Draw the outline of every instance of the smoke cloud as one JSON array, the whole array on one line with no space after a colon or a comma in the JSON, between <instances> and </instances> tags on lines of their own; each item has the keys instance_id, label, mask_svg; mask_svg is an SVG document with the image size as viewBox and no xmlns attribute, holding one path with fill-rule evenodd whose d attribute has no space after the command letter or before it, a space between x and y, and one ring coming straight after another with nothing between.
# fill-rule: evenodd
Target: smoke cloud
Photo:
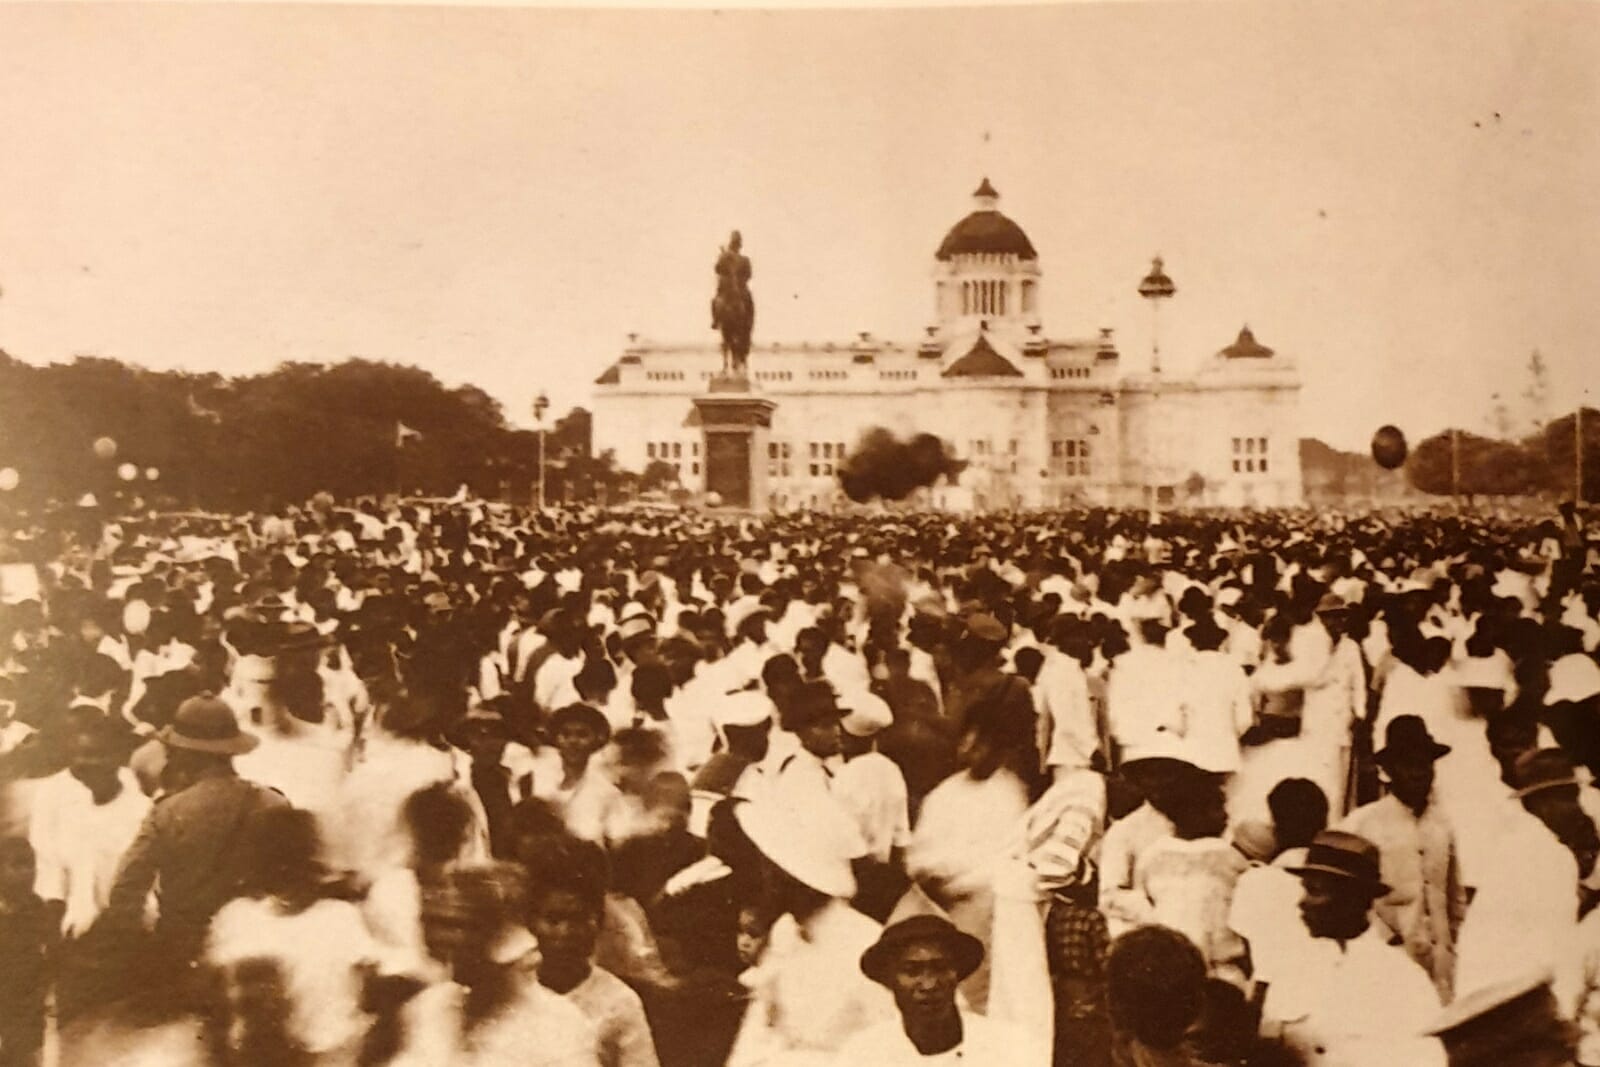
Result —
<instances>
[{"instance_id":1,"label":"smoke cloud","mask_svg":"<svg viewBox=\"0 0 1600 1067\"><path fill-rule=\"evenodd\" d=\"M941 476L953 482L966 467L966 462L955 458L941 439L930 433L919 433L904 442L883 427L873 427L865 432L855 450L840 468L839 477L842 490L853 502L861 503L877 498L892 501L902 500L918 489L934 485Z\"/></svg>"}]
</instances>

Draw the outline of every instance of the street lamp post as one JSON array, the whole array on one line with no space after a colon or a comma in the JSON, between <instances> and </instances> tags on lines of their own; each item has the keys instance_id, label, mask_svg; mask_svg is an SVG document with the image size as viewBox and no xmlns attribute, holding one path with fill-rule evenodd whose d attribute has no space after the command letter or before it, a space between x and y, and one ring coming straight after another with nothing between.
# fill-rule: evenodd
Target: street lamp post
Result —
<instances>
[{"instance_id":1,"label":"street lamp post","mask_svg":"<svg viewBox=\"0 0 1600 1067\"><path fill-rule=\"evenodd\" d=\"M1138 288L1139 295L1150 303L1152 313L1151 404L1159 400L1160 392L1159 307L1161 302L1172 298L1176 291L1175 284L1165 272L1163 258L1156 256L1146 277L1142 279ZM1169 462L1166 437L1161 426L1160 413L1155 412L1154 441L1147 440L1146 470L1149 487L1149 506L1153 517L1158 512L1160 487L1170 477L1166 469Z\"/></svg>"},{"instance_id":2,"label":"street lamp post","mask_svg":"<svg viewBox=\"0 0 1600 1067\"><path fill-rule=\"evenodd\" d=\"M538 429L539 445L537 492L537 507L540 512L544 511L546 500L546 436L545 417L549 404L548 396L542 390L533 402L533 413Z\"/></svg>"}]
</instances>

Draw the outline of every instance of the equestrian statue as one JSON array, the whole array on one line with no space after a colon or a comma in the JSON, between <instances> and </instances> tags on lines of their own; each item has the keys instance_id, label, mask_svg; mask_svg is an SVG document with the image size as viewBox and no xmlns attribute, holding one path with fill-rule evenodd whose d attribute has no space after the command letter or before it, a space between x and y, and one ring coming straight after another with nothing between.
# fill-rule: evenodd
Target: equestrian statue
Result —
<instances>
[{"instance_id":1,"label":"equestrian statue","mask_svg":"<svg viewBox=\"0 0 1600 1067\"><path fill-rule=\"evenodd\" d=\"M741 253L742 239L739 232L734 230L726 247L720 249L715 269L718 279L716 293L712 302L712 328L720 331L722 336L723 374L740 378L745 377L754 319L754 302L749 287L752 272L749 258Z\"/></svg>"}]
</instances>

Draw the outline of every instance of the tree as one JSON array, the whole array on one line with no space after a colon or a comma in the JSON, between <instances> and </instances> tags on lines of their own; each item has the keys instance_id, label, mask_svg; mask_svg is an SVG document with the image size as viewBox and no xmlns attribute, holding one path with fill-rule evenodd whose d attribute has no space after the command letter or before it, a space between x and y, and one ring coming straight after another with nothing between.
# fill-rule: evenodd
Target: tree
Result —
<instances>
[{"instance_id":1,"label":"tree","mask_svg":"<svg viewBox=\"0 0 1600 1067\"><path fill-rule=\"evenodd\" d=\"M1448 430L1425 439L1416 446L1406 467L1407 474L1413 486L1427 494L1450 495L1454 487L1467 496L1481 495L1502 496L1522 495L1536 491L1542 482L1539 457L1524 445L1460 431ZM1453 467L1459 467L1458 486L1453 478ZM1457 457L1452 457L1453 448L1459 451ZM1452 444L1452 433L1459 439Z\"/></svg>"},{"instance_id":2,"label":"tree","mask_svg":"<svg viewBox=\"0 0 1600 1067\"><path fill-rule=\"evenodd\" d=\"M679 484L679 473L677 467L669 462L657 459L650 462L646 467L640 480L641 490L648 491L666 489Z\"/></svg>"},{"instance_id":3,"label":"tree","mask_svg":"<svg viewBox=\"0 0 1600 1067\"><path fill-rule=\"evenodd\" d=\"M1575 414L1569 414L1551 421L1541 433L1531 438L1529 443L1544 459L1543 486L1561 497L1574 497L1577 477ZM1581 410L1583 445L1583 497L1586 502L1600 501L1600 411L1584 406Z\"/></svg>"}]
</instances>

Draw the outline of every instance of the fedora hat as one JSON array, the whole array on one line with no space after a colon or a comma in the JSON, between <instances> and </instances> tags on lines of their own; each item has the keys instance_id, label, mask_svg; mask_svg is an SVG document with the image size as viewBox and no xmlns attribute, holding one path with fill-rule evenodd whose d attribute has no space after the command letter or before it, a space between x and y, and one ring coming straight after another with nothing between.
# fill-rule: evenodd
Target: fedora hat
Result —
<instances>
[{"instance_id":1,"label":"fedora hat","mask_svg":"<svg viewBox=\"0 0 1600 1067\"><path fill-rule=\"evenodd\" d=\"M965 980L980 967L985 953L982 942L954 926L948 919L932 914L919 914L895 922L883 929L877 941L864 952L860 961L860 968L867 977L885 986L890 985L893 970L903 949L912 944L932 943L939 945L949 954L956 968L958 980Z\"/></svg>"},{"instance_id":2,"label":"fedora hat","mask_svg":"<svg viewBox=\"0 0 1600 1067\"><path fill-rule=\"evenodd\" d=\"M1579 783L1570 759L1562 749L1549 748L1525 752L1514 761L1511 774L1514 796L1519 799L1547 790L1565 787L1577 787Z\"/></svg>"},{"instance_id":3,"label":"fedora hat","mask_svg":"<svg viewBox=\"0 0 1600 1067\"><path fill-rule=\"evenodd\" d=\"M158 738L167 747L227 756L238 756L255 750L260 738L240 730L237 718L231 707L212 693L203 693L183 701L179 706L171 724L159 731Z\"/></svg>"},{"instance_id":4,"label":"fedora hat","mask_svg":"<svg viewBox=\"0 0 1600 1067\"><path fill-rule=\"evenodd\" d=\"M1384 747L1374 753L1374 760L1382 767L1396 759L1411 757L1436 760L1452 751L1451 747L1435 740L1431 735L1424 721L1417 715L1400 715L1387 725Z\"/></svg>"},{"instance_id":5,"label":"fedora hat","mask_svg":"<svg viewBox=\"0 0 1600 1067\"><path fill-rule=\"evenodd\" d=\"M1364 837L1343 831L1323 831L1315 837L1301 866L1290 868L1290 872L1300 877L1311 872L1334 875L1368 891L1374 897L1381 897L1390 893L1390 887L1381 880L1378 847Z\"/></svg>"}]
</instances>

